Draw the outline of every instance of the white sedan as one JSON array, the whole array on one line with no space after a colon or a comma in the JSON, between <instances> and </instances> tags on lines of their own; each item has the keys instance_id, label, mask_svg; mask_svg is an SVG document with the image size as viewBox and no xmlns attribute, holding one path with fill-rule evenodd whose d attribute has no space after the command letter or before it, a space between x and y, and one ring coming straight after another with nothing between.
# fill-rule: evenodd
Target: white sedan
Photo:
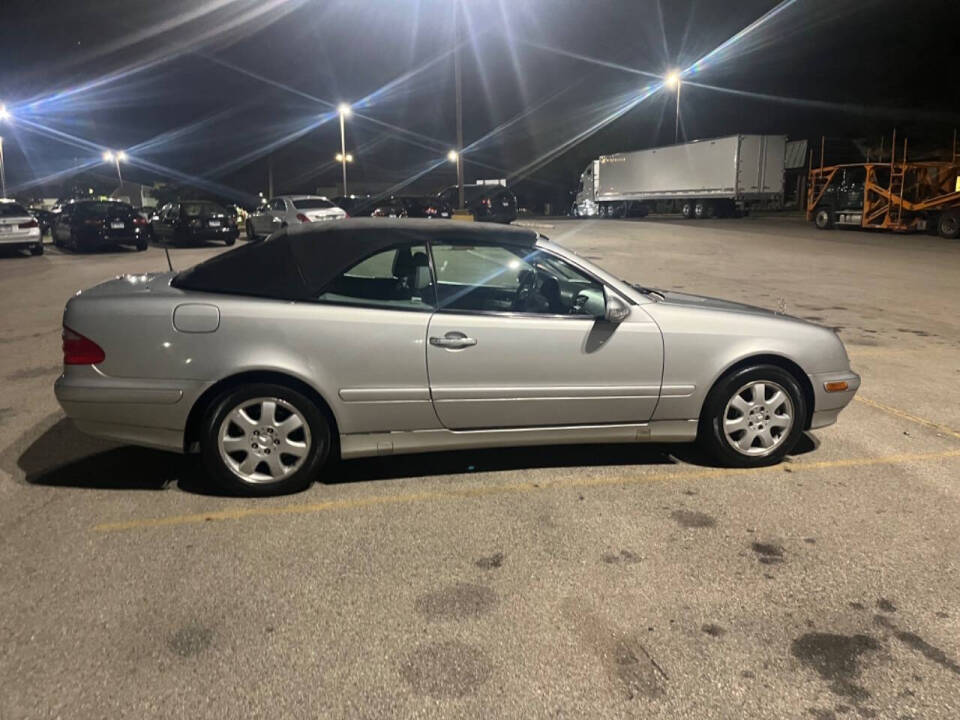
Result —
<instances>
[{"instance_id":1,"label":"white sedan","mask_svg":"<svg viewBox=\"0 0 960 720\"><path fill-rule=\"evenodd\" d=\"M0 246L28 248L33 255L41 255L43 251L42 238L38 221L29 212L26 208L12 200L4 199L0 201Z\"/></svg>"},{"instance_id":2,"label":"white sedan","mask_svg":"<svg viewBox=\"0 0 960 720\"><path fill-rule=\"evenodd\" d=\"M331 221L347 217L347 213L325 197L305 195L289 195L272 198L256 212L250 215L246 222L247 240L253 240L265 237L280 229L306 223Z\"/></svg>"}]
</instances>

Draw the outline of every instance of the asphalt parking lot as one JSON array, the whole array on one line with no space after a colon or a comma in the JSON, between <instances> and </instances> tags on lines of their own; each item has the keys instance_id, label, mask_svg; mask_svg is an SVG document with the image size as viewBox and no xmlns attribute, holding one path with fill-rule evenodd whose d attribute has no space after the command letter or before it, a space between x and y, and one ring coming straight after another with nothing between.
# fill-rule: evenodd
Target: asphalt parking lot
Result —
<instances>
[{"instance_id":1,"label":"asphalt parking lot","mask_svg":"<svg viewBox=\"0 0 960 720\"><path fill-rule=\"evenodd\" d=\"M0 250L0 378L0 718L172 717L755 718L960 718L960 244L931 237L819 231L791 218L696 221L652 218L632 221L534 220L543 233L634 282L750 302L837 327L864 384L836 426L813 433L788 463L764 470L717 470L686 446L571 447L439 454L346 462L304 494L265 500L230 499L211 492L191 459L89 439L72 430L56 404L51 387L60 370L60 322L63 305L74 291L118 273L166 269L162 250L106 252L77 256L50 247L41 258ZM173 265L184 268L224 248L174 249Z\"/></svg>"}]
</instances>

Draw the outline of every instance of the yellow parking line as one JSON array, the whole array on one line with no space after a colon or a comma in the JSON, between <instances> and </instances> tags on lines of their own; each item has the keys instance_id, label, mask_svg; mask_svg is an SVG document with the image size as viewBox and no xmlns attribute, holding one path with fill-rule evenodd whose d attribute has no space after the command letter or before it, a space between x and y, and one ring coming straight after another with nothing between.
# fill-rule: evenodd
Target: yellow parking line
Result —
<instances>
[{"instance_id":1,"label":"yellow parking line","mask_svg":"<svg viewBox=\"0 0 960 720\"><path fill-rule=\"evenodd\" d=\"M625 485L672 481L687 481L761 473L756 469L712 469L658 472L642 475L616 475L588 478L574 477L541 483L526 482L478 487L454 488L445 490L378 496L279 506L259 505L251 507L228 508L211 512L102 523L91 528L96 532L113 532L249 518L318 513L329 511L354 509L372 506L458 498L478 498L488 496L530 492L545 489L589 487L607 485ZM798 461L789 465L796 471L897 464L960 457L959 449L945 452L902 454L885 456L808 462Z\"/></svg>"},{"instance_id":2,"label":"yellow parking line","mask_svg":"<svg viewBox=\"0 0 960 720\"><path fill-rule=\"evenodd\" d=\"M960 432L949 427L910 413L895 407L887 405L863 396L859 395L854 397L857 401L875 408L892 415L905 419L924 426L958 439L960 439Z\"/></svg>"}]
</instances>

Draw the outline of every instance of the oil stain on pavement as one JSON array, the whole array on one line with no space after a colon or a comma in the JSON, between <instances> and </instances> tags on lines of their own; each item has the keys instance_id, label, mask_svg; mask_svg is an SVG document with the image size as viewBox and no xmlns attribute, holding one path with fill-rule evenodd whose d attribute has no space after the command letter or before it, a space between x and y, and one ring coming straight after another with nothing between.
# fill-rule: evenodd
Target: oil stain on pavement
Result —
<instances>
[{"instance_id":1,"label":"oil stain on pavement","mask_svg":"<svg viewBox=\"0 0 960 720\"><path fill-rule=\"evenodd\" d=\"M616 693L630 701L638 698L655 699L665 696L667 674L640 640L640 633L624 632L607 624L604 620L591 611L585 601L570 599L564 603L563 613L577 636L597 658Z\"/></svg>"},{"instance_id":2,"label":"oil stain on pavement","mask_svg":"<svg viewBox=\"0 0 960 720\"><path fill-rule=\"evenodd\" d=\"M437 591L425 594L417 598L415 605L417 612L426 619L430 621L459 620L479 617L492 611L499 602L497 594L490 587L466 583L458 583Z\"/></svg>"},{"instance_id":3,"label":"oil stain on pavement","mask_svg":"<svg viewBox=\"0 0 960 720\"><path fill-rule=\"evenodd\" d=\"M194 625L188 625L177 631L169 640L169 648L178 655L185 658L198 655L211 646L213 634L212 629Z\"/></svg>"},{"instance_id":4,"label":"oil stain on pavement","mask_svg":"<svg viewBox=\"0 0 960 720\"><path fill-rule=\"evenodd\" d=\"M758 561L764 564L781 564L784 560L784 548L778 544L755 542L751 544L751 549L759 556Z\"/></svg>"},{"instance_id":5,"label":"oil stain on pavement","mask_svg":"<svg viewBox=\"0 0 960 720\"><path fill-rule=\"evenodd\" d=\"M881 644L875 639L867 635L859 634L849 636L827 633L807 633L794 640L791 646L792 655L819 674L822 679L829 682L831 691L838 695L850 698L858 702L868 698L872 695L863 687L855 682L860 676L860 659L863 654L879 650Z\"/></svg>"},{"instance_id":6,"label":"oil stain on pavement","mask_svg":"<svg viewBox=\"0 0 960 720\"><path fill-rule=\"evenodd\" d=\"M714 518L701 512L682 509L671 512L671 517L680 526L686 528L711 528L716 526L716 522Z\"/></svg>"},{"instance_id":7,"label":"oil stain on pavement","mask_svg":"<svg viewBox=\"0 0 960 720\"><path fill-rule=\"evenodd\" d=\"M492 665L482 650L460 641L450 640L422 645L410 654L401 665L399 672L402 679L418 694L441 699L454 699L474 694L492 675Z\"/></svg>"}]
</instances>

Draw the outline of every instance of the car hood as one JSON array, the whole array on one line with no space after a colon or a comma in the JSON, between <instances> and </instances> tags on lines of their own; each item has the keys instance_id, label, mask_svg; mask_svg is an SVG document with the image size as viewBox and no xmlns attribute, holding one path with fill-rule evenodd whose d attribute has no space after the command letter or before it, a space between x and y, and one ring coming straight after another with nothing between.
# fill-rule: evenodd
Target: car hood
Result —
<instances>
[{"instance_id":1,"label":"car hood","mask_svg":"<svg viewBox=\"0 0 960 720\"><path fill-rule=\"evenodd\" d=\"M662 302L667 304L718 310L741 312L760 315L783 317L791 317L791 319L798 319L784 314L763 308L742 303L716 298L667 290L656 289L655 292L662 296Z\"/></svg>"}]
</instances>

